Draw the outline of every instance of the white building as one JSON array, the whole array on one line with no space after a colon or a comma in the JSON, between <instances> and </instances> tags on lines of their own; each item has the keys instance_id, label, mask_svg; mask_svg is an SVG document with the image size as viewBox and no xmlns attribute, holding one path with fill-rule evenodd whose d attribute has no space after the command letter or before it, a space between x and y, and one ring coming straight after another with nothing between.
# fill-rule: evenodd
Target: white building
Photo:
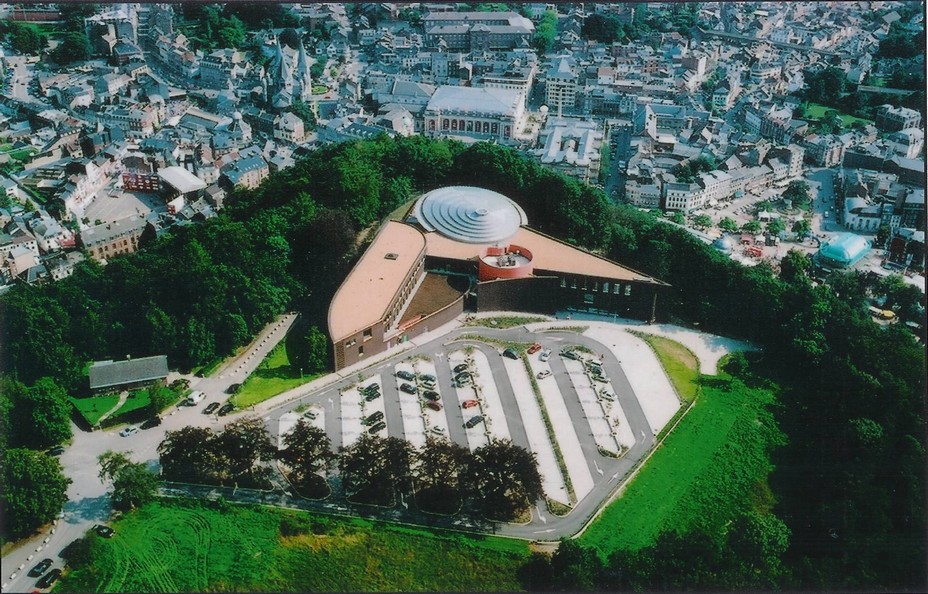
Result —
<instances>
[{"instance_id":1,"label":"white building","mask_svg":"<svg viewBox=\"0 0 928 594\"><path fill-rule=\"evenodd\" d=\"M503 142L510 142L515 134L522 130L526 121L525 107L525 97L522 93L509 89L460 87L454 86L442 86L437 89L430 99L424 112L425 133L431 136L461 136L484 140L493 139Z\"/></svg>"},{"instance_id":2,"label":"white building","mask_svg":"<svg viewBox=\"0 0 928 594\"><path fill-rule=\"evenodd\" d=\"M601 158L600 152L604 136L598 125L593 121L550 117L541 135L541 142L544 148L536 149L534 153L542 163L556 170L589 183L597 180L600 172Z\"/></svg>"}]
</instances>

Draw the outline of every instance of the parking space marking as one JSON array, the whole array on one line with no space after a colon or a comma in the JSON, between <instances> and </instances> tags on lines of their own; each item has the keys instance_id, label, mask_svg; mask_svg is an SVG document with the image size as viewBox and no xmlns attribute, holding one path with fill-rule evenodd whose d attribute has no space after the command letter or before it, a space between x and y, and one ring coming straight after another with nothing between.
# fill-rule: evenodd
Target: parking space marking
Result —
<instances>
[{"instance_id":1,"label":"parking space marking","mask_svg":"<svg viewBox=\"0 0 928 594\"><path fill-rule=\"evenodd\" d=\"M489 443L486 433L486 428L484 424L481 424L469 429L464 429L469 449L473 451ZM455 391L457 399L457 406L461 406L466 400L472 400L477 398L476 392L473 386L469 385L468 386L456 387ZM452 370L456 366L460 364L466 363L466 356L464 352L460 350L449 353L448 362ZM473 417L480 408L477 407L467 409L463 413L463 417L465 421Z\"/></svg>"},{"instance_id":2,"label":"parking space marking","mask_svg":"<svg viewBox=\"0 0 928 594\"><path fill-rule=\"evenodd\" d=\"M414 448L419 448L424 445L426 440L424 422L422 411L418 396L414 394L410 394L400 391L398 392L403 424L405 438ZM395 366L396 371L403 370L413 372L413 366L405 362L399 363Z\"/></svg>"},{"instance_id":3,"label":"parking space marking","mask_svg":"<svg viewBox=\"0 0 928 594\"><path fill-rule=\"evenodd\" d=\"M549 417L552 421L555 437L560 448L574 491L577 501L581 500L593 490L594 481L589 469L588 463L573 425L570 421L570 414L564 402L563 397L553 377L536 380L541 396ZM545 371L552 373L549 363L539 361L537 353L528 356L532 372L536 374Z\"/></svg>"},{"instance_id":4,"label":"parking space marking","mask_svg":"<svg viewBox=\"0 0 928 594\"><path fill-rule=\"evenodd\" d=\"M565 505L570 505L569 498L540 409L534 395L529 378L521 360L513 360L503 356L504 365L516 399L531 451L536 454L545 493L548 497Z\"/></svg>"},{"instance_id":5,"label":"parking space marking","mask_svg":"<svg viewBox=\"0 0 928 594\"><path fill-rule=\"evenodd\" d=\"M292 411L282 414L278 421L278 442L277 446L278 450L284 449L284 443L283 443L285 436L293 430L297 424L300 418L300 414Z\"/></svg>"},{"instance_id":6,"label":"parking space marking","mask_svg":"<svg viewBox=\"0 0 928 594\"><path fill-rule=\"evenodd\" d=\"M626 444L617 439L603 405L597 396L596 392L584 370L582 362L564 358L562 358L580 402L597 446L607 451L618 454L619 450L619 444L630 446L634 444L634 436L631 437L631 443ZM626 429L630 435L631 433L622 413L622 419ZM616 406L619 412L621 413L621 408ZM623 429L620 424L619 429Z\"/></svg>"},{"instance_id":7,"label":"parking space marking","mask_svg":"<svg viewBox=\"0 0 928 594\"><path fill-rule=\"evenodd\" d=\"M430 375L436 378L435 386L429 388L425 388L420 381L419 388L419 393L420 413L424 421L425 427L425 431L434 435L443 436L448 436L448 428L449 424L446 414L446 406L449 404L445 401L437 382L437 372L434 364L431 361L419 360L415 362L416 372L420 375ZM441 409L437 411L427 407L422 393L427 389L433 391L439 394L439 400L436 402L440 405Z\"/></svg>"},{"instance_id":8,"label":"parking space marking","mask_svg":"<svg viewBox=\"0 0 928 594\"><path fill-rule=\"evenodd\" d=\"M360 436L364 429L360 421L362 413L361 406L361 397L359 393L355 388L341 392L341 415L342 437L342 447L350 447Z\"/></svg>"},{"instance_id":9,"label":"parking space marking","mask_svg":"<svg viewBox=\"0 0 928 594\"><path fill-rule=\"evenodd\" d=\"M480 407L488 430L492 439L503 439L510 440L511 436L502 404L489 362L483 352L475 350L472 356L476 373L476 380L479 384L480 397Z\"/></svg>"}]
</instances>

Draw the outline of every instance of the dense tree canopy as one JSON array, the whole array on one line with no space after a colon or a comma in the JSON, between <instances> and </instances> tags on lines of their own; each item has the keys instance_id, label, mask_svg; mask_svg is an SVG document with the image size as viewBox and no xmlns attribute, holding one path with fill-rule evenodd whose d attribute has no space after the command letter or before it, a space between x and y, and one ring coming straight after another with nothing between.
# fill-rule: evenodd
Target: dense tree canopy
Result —
<instances>
[{"instance_id":1,"label":"dense tree canopy","mask_svg":"<svg viewBox=\"0 0 928 594\"><path fill-rule=\"evenodd\" d=\"M111 497L114 509L126 511L138 508L153 500L157 491L160 481L159 477L150 470L142 463L134 463L124 454L120 452L108 451L98 457L100 468L99 476L101 480L110 482L112 486Z\"/></svg>"},{"instance_id":2,"label":"dense tree canopy","mask_svg":"<svg viewBox=\"0 0 928 594\"><path fill-rule=\"evenodd\" d=\"M4 452L3 467L3 484L0 490L0 516L3 520L3 534L15 537L25 536L40 526L54 519L61 510L67 499L66 490L71 481L62 474L62 467L57 459L36 451L25 449L12 449Z\"/></svg>"}]
</instances>

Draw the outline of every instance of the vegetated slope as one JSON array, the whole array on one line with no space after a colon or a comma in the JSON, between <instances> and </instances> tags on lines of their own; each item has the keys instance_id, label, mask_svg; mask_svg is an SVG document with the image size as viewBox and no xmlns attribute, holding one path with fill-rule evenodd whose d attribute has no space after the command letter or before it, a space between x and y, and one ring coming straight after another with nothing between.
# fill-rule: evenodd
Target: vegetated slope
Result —
<instances>
[{"instance_id":1,"label":"vegetated slope","mask_svg":"<svg viewBox=\"0 0 928 594\"><path fill-rule=\"evenodd\" d=\"M364 521L340 521L297 512L213 504L168 501L152 504L113 524L117 535L109 540L90 535L86 560L62 579L59 591L120 592L172 592L226 590L249 591L486 591L519 589L515 574L527 555L526 544L494 538L478 539L447 533L439 535L425 531L408 531L373 525Z\"/></svg>"}]
</instances>

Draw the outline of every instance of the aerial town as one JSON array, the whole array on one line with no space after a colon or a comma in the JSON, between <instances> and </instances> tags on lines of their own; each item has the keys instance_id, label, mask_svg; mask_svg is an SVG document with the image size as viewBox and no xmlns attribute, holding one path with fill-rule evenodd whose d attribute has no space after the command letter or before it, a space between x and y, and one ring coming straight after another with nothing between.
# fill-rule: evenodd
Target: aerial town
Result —
<instances>
[{"instance_id":1,"label":"aerial town","mask_svg":"<svg viewBox=\"0 0 928 594\"><path fill-rule=\"evenodd\" d=\"M924 587L926 112L924 3L904 1L686 2L462 3L12 3L0 5L0 345L0 407L3 461L2 591L343 591L920 589Z\"/></svg>"}]
</instances>

